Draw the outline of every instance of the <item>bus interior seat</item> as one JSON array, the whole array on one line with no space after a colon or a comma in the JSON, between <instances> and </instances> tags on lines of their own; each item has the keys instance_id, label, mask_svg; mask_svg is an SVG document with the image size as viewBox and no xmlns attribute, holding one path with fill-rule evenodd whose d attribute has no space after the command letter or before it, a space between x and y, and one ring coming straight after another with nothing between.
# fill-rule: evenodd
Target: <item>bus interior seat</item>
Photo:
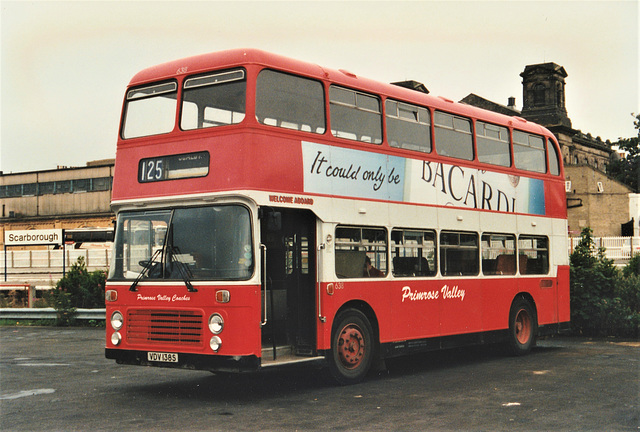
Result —
<instances>
[{"instance_id":1,"label":"bus interior seat","mask_svg":"<svg viewBox=\"0 0 640 432\"><path fill-rule=\"evenodd\" d=\"M511 275L516 274L516 263L514 254L502 254L497 257L496 274Z\"/></svg>"},{"instance_id":2,"label":"bus interior seat","mask_svg":"<svg viewBox=\"0 0 640 432\"><path fill-rule=\"evenodd\" d=\"M527 274L527 269L528 257L525 255L519 255L519 264L520 274Z\"/></svg>"},{"instance_id":3,"label":"bus interior seat","mask_svg":"<svg viewBox=\"0 0 640 432\"><path fill-rule=\"evenodd\" d=\"M424 257L393 257L393 271L394 275L403 276L427 276L435 274L429 267L427 259Z\"/></svg>"}]
</instances>

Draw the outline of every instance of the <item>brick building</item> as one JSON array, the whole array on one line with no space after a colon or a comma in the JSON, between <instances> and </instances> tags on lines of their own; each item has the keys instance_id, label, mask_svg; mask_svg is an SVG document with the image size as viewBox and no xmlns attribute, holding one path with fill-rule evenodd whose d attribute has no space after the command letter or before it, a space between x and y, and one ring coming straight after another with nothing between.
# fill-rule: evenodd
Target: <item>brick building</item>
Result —
<instances>
[{"instance_id":1,"label":"brick building","mask_svg":"<svg viewBox=\"0 0 640 432\"><path fill-rule=\"evenodd\" d=\"M507 105L500 105L472 93L460 101L507 115L523 117L547 127L558 138L566 171L568 205L570 234L577 235L584 226L592 227L595 236L621 236L621 225L627 223L632 218L630 209L639 207L630 205L629 196L633 191L608 177L605 170L613 153L610 142L604 142L598 137L573 129L565 105L566 72L564 68L554 63L527 65L521 74L523 87L523 107L521 111L516 108L514 97L509 98ZM110 227L114 216L110 211L111 185L114 164L112 159L89 163L85 167L0 175L0 191L2 234L0 241L4 241L4 230L57 228L72 229L87 227Z\"/></svg>"},{"instance_id":2,"label":"brick building","mask_svg":"<svg viewBox=\"0 0 640 432\"><path fill-rule=\"evenodd\" d=\"M515 98L511 97L507 106L484 99L476 94L470 94L460 101L465 103L511 116L519 116L543 125L555 135L560 145L565 167L567 186L568 214L569 234L578 236L582 228L590 227L596 237L615 236L622 236L622 225L627 223L634 217L630 204L630 196L634 191L625 185L614 180L606 175L607 166L614 152L609 141L603 142L600 138L573 128L566 109L565 98L565 79L568 75L564 68L554 63L527 65L521 74L523 87L523 107L521 112L515 108Z\"/></svg>"},{"instance_id":3,"label":"brick building","mask_svg":"<svg viewBox=\"0 0 640 432\"><path fill-rule=\"evenodd\" d=\"M0 196L1 210L0 219L1 225L0 244L4 245L4 231L11 230L48 229L55 228L68 230L82 228L112 228L114 216L110 208L111 192L114 164L114 160L104 160L89 163L84 167L70 168L10 174L0 174Z\"/></svg>"}]
</instances>

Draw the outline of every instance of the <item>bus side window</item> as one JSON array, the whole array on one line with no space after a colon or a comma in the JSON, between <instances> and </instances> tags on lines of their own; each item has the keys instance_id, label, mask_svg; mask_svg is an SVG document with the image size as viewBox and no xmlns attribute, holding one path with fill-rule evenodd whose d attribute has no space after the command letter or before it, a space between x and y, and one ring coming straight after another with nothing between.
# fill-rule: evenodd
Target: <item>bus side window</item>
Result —
<instances>
[{"instance_id":1,"label":"bus side window","mask_svg":"<svg viewBox=\"0 0 640 432\"><path fill-rule=\"evenodd\" d=\"M258 76L256 94L256 117L260 123L272 126L320 134L324 133L326 129L324 91L321 83L313 80L270 70L262 70Z\"/></svg>"},{"instance_id":2,"label":"bus side window","mask_svg":"<svg viewBox=\"0 0 640 432\"><path fill-rule=\"evenodd\" d=\"M526 133L518 130L513 130L513 137L514 158L516 168L534 172L542 173L546 173L546 160L544 138L540 136Z\"/></svg>"},{"instance_id":3,"label":"bus side window","mask_svg":"<svg viewBox=\"0 0 640 432\"><path fill-rule=\"evenodd\" d=\"M473 151L473 142L471 132L471 120L453 115L447 113L436 111L434 119L435 129L435 142L436 152L441 155L468 160L473 160L474 156Z\"/></svg>"},{"instance_id":4,"label":"bus side window","mask_svg":"<svg viewBox=\"0 0 640 432\"><path fill-rule=\"evenodd\" d=\"M552 140L548 139L547 140L548 153L549 161L549 168L550 174L555 175L560 175L559 162L559 156L556 148Z\"/></svg>"},{"instance_id":5,"label":"bus side window","mask_svg":"<svg viewBox=\"0 0 640 432\"><path fill-rule=\"evenodd\" d=\"M509 137L509 132L507 128L478 121L476 123L476 140L478 156L478 160L481 162L507 167L511 166L511 161Z\"/></svg>"},{"instance_id":6,"label":"bus side window","mask_svg":"<svg viewBox=\"0 0 640 432\"><path fill-rule=\"evenodd\" d=\"M479 272L479 253L478 236L476 233L464 232L452 232L444 231L440 233L440 258L441 274L444 276L466 276L477 275Z\"/></svg>"},{"instance_id":7,"label":"bus side window","mask_svg":"<svg viewBox=\"0 0 640 432\"><path fill-rule=\"evenodd\" d=\"M519 268L520 274L548 274L549 270L549 247L548 238L544 236L540 236L520 235L518 241L519 263Z\"/></svg>"},{"instance_id":8,"label":"bus side window","mask_svg":"<svg viewBox=\"0 0 640 432\"><path fill-rule=\"evenodd\" d=\"M432 231L406 230L393 230L391 234L391 248L393 271L394 277L412 277L433 276L437 273L435 245L436 247L436 234Z\"/></svg>"},{"instance_id":9,"label":"bus side window","mask_svg":"<svg viewBox=\"0 0 640 432\"><path fill-rule=\"evenodd\" d=\"M516 275L516 245L515 236L510 234L483 234L481 243L482 245L482 270L484 275Z\"/></svg>"},{"instance_id":10,"label":"bus side window","mask_svg":"<svg viewBox=\"0 0 640 432\"><path fill-rule=\"evenodd\" d=\"M380 102L378 98L374 96L335 86L330 86L330 118L332 134L336 137L354 140L376 144L382 144L382 122Z\"/></svg>"},{"instance_id":11,"label":"bus side window","mask_svg":"<svg viewBox=\"0 0 640 432\"><path fill-rule=\"evenodd\" d=\"M391 100L387 100L385 104L387 131L387 139L391 147L408 149L427 153L431 153L431 143L430 114L427 109Z\"/></svg>"},{"instance_id":12,"label":"bus side window","mask_svg":"<svg viewBox=\"0 0 640 432\"><path fill-rule=\"evenodd\" d=\"M361 227L339 226L336 228L335 253L335 267L336 275L340 278L346 278L369 277L372 273L365 273L367 258L369 258L370 264L382 273L376 273L376 277L382 277L386 276L388 270L387 259L387 232L384 228L370 227Z\"/></svg>"}]
</instances>

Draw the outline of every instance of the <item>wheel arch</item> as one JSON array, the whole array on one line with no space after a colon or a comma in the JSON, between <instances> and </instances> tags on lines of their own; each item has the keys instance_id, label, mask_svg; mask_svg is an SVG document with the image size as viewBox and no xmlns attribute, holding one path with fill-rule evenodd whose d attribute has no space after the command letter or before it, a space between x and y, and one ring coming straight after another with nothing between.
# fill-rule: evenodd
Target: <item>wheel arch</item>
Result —
<instances>
[{"instance_id":1,"label":"wheel arch","mask_svg":"<svg viewBox=\"0 0 640 432\"><path fill-rule=\"evenodd\" d=\"M532 308L533 308L533 312L534 316L533 315L535 329L537 330L538 326L538 313L537 306L535 300L532 295L528 292L519 292L512 300L510 307L510 311L514 304L517 300L522 299L528 301Z\"/></svg>"},{"instance_id":2,"label":"wheel arch","mask_svg":"<svg viewBox=\"0 0 640 432\"><path fill-rule=\"evenodd\" d=\"M380 332L378 320L377 316L375 312L371 306L366 302L362 300L352 300L345 303L335 312L334 318L338 316L342 312L347 309L353 309L358 310L364 314L368 319L374 333L374 338L377 344L380 345ZM332 326L332 331L335 330L336 320L334 319Z\"/></svg>"}]
</instances>

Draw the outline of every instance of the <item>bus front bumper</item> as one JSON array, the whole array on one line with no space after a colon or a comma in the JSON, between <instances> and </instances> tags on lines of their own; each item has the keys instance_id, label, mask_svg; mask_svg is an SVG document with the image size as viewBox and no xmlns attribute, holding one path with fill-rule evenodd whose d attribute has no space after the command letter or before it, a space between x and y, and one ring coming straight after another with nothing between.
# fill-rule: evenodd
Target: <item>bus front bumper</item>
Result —
<instances>
[{"instance_id":1,"label":"bus front bumper","mask_svg":"<svg viewBox=\"0 0 640 432\"><path fill-rule=\"evenodd\" d=\"M248 372L260 370L260 359L255 356L229 356L209 355L182 353L175 354L176 357L169 357L164 359L156 355L150 355L149 351L126 350L105 348L105 358L115 360L119 364L149 366L171 368L177 368L197 370L205 370L213 372ZM158 361L150 360L155 357Z\"/></svg>"}]
</instances>

